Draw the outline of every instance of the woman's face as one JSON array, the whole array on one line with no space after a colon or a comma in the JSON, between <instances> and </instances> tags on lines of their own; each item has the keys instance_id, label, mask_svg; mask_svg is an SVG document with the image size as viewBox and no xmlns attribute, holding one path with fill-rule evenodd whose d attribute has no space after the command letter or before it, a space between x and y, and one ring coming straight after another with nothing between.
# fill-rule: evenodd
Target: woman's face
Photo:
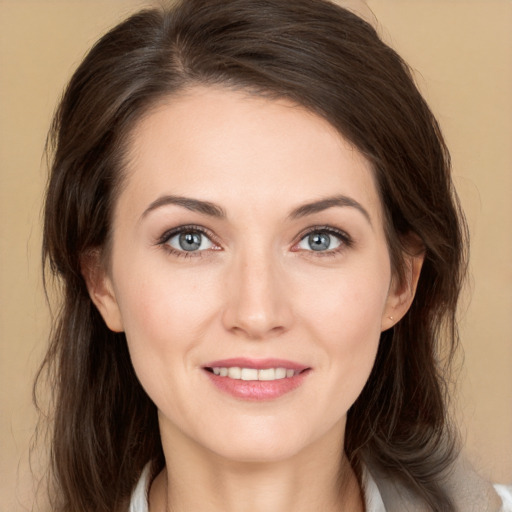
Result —
<instances>
[{"instance_id":1,"label":"woman's face","mask_svg":"<svg viewBox=\"0 0 512 512\"><path fill-rule=\"evenodd\" d=\"M233 460L275 460L287 458L324 439L343 436L347 411L361 392L374 362L381 331L400 316L401 293L392 280L381 205L369 163L324 120L286 101L269 100L226 89L197 87L162 104L139 123L131 138L125 183L115 208L109 271L89 289L110 328L125 331L133 364L141 383L159 410L162 435Z\"/></svg>"}]
</instances>

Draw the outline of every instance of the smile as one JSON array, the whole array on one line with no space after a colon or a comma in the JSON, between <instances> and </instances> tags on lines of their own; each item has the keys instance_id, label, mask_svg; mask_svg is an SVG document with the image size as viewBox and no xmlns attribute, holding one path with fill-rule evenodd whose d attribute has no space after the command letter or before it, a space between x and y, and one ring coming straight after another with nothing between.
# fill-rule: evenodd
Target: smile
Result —
<instances>
[{"instance_id":1,"label":"smile","mask_svg":"<svg viewBox=\"0 0 512 512\"><path fill-rule=\"evenodd\" d=\"M297 370L284 368L281 367L260 369L254 368L242 368L234 366L236 367L214 367L210 369L215 375L237 380L252 381L271 381L294 377L301 372Z\"/></svg>"},{"instance_id":2,"label":"smile","mask_svg":"<svg viewBox=\"0 0 512 512\"><path fill-rule=\"evenodd\" d=\"M243 358L228 359L213 361L203 368L211 383L220 391L241 400L258 401L266 401L276 399L300 387L313 368L289 361L280 359L272 359L258 360Z\"/></svg>"}]
</instances>

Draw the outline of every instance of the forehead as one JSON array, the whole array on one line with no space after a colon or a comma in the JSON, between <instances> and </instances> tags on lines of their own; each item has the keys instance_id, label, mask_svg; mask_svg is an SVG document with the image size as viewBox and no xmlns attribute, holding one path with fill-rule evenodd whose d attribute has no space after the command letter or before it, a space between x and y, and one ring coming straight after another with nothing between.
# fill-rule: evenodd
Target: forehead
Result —
<instances>
[{"instance_id":1,"label":"forehead","mask_svg":"<svg viewBox=\"0 0 512 512\"><path fill-rule=\"evenodd\" d=\"M225 88L195 87L161 102L138 123L132 132L128 146L124 195L129 197L131 204L155 200L157 194L191 195L200 199L229 204L243 195L245 206L283 208L337 193L349 194L380 216L380 204L371 166L358 150L341 136L339 132L326 120L287 100L273 100Z\"/></svg>"}]
</instances>

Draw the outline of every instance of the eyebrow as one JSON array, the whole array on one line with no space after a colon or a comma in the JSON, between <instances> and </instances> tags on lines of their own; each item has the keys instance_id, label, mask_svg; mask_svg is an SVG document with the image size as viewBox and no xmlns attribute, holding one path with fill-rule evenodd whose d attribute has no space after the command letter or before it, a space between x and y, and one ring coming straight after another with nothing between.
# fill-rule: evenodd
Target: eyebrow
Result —
<instances>
[{"instance_id":1,"label":"eyebrow","mask_svg":"<svg viewBox=\"0 0 512 512\"><path fill-rule=\"evenodd\" d=\"M180 206L192 211L218 218L226 218L226 212L221 207L210 202L180 196L166 195L154 200L143 213L141 219L148 215L151 211L167 205L175 205Z\"/></svg>"},{"instance_id":2,"label":"eyebrow","mask_svg":"<svg viewBox=\"0 0 512 512\"><path fill-rule=\"evenodd\" d=\"M321 212L332 207L349 207L354 208L364 215L367 221L372 225L371 218L367 210L357 201L347 196L341 195L336 195L338 196L329 197L313 202L302 205L292 211L289 216L291 219L295 219Z\"/></svg>"},{"instance_id":3,"label":"eyebrow","mask_svg":"<svg viewBox=\"0 0 512 512\"><path fill-rule=\"evenodd\" d=\"M170 195L166 195L160 197L151 203L143 213L141 219L148 215L152 211L161 207L169 205L175 205L183 207L189 210L213 217L223 219L227 217L225 210L221 207L211 202L180 196ZM357 201L347 196L341 195L337 195L302 205L294 209L288 216L291 219L297 219L320 212L333 207L351 207L361 212L371 226L372 224L371 219L367 210Z\"/></svg>"}]
</instances>

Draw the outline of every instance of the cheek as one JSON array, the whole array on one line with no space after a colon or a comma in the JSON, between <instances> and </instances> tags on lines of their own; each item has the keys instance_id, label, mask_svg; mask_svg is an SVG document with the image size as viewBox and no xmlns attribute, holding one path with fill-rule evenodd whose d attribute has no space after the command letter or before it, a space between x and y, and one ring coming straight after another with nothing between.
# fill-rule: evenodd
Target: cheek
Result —
<instances>
[{"instance_id":1,"label":"cheek","mask_svg":"<svg viewBox=\"0 0 512 512\"><path fill-rule=\"evenodd\" d=\"M212 281L208 282L201 276L191 272L166 272L155 266L137 274L127 271L124 275L131 275L132 279L124 282L116 294L121 298L119 305L132 361L141 381L147 380L146 375L150 381L153 375L169 375L169 364L176 365L174 372L186 371L187 361L191 360L188 356L200 342L207 325L215 314L214 304L218 304L218 290Z\"/></svg>"},{"instance_id":2,"label":"cheek","mask_svg":"<svg viewBox=\"0 0 512 512\"><path fill-rule=\"evenodd\" d=\"M320 337L334 341L341 340L358 345L366 339L365 333L379 337L382 317L386 304L390 279L388 270L380 265L374 265L375 268L361 265L360 269L340 270L336 272L330 272L323 275L313 275L308 284L303 282L298 285L295 293L297 304L301 305L301 312L299 316L308 319L311 326L318 329L324 334Z\"/></svg>"},{"instance_id":3,"label":"cheek","mask_svg":"<svg viewBox=\"0 0 512 512\"><path fill-rule=\"evenodd\" d=\"M166 411L173 422L179 423L190 415L190 398L187 393L189 386L193 385L191 378L197 371L191 365L197 358L193 356L200 350L202 339L214 312L211 305L218 304L218 300L215 296L217 290L192 272L185 273L175 272L171 274L162 269L149 268L139 274L140 278L133 277L119 292L123 300L120 305L130 355L135 372L143 388L159 410Z\"/></svg>"},{"instance_id":4,"label":"cheek","mask_svg":"<svg viewBox=\"0 0 512 512\"><path fill-rule=\"evenodd\" d=\"M373 366L380 338L382 317L386 304L389 282L387 269L376 265L373 271L371 266L362 271L346 273L342 271L325 279L316 279L316 293L305 296L297 302L303 303L303 308L299 314L304 325L312 338L316 339L325 355L326 364L330 372L333 392L343 395L344 407L350 407L364 386Z\"/></svg>"}]
</instances>

